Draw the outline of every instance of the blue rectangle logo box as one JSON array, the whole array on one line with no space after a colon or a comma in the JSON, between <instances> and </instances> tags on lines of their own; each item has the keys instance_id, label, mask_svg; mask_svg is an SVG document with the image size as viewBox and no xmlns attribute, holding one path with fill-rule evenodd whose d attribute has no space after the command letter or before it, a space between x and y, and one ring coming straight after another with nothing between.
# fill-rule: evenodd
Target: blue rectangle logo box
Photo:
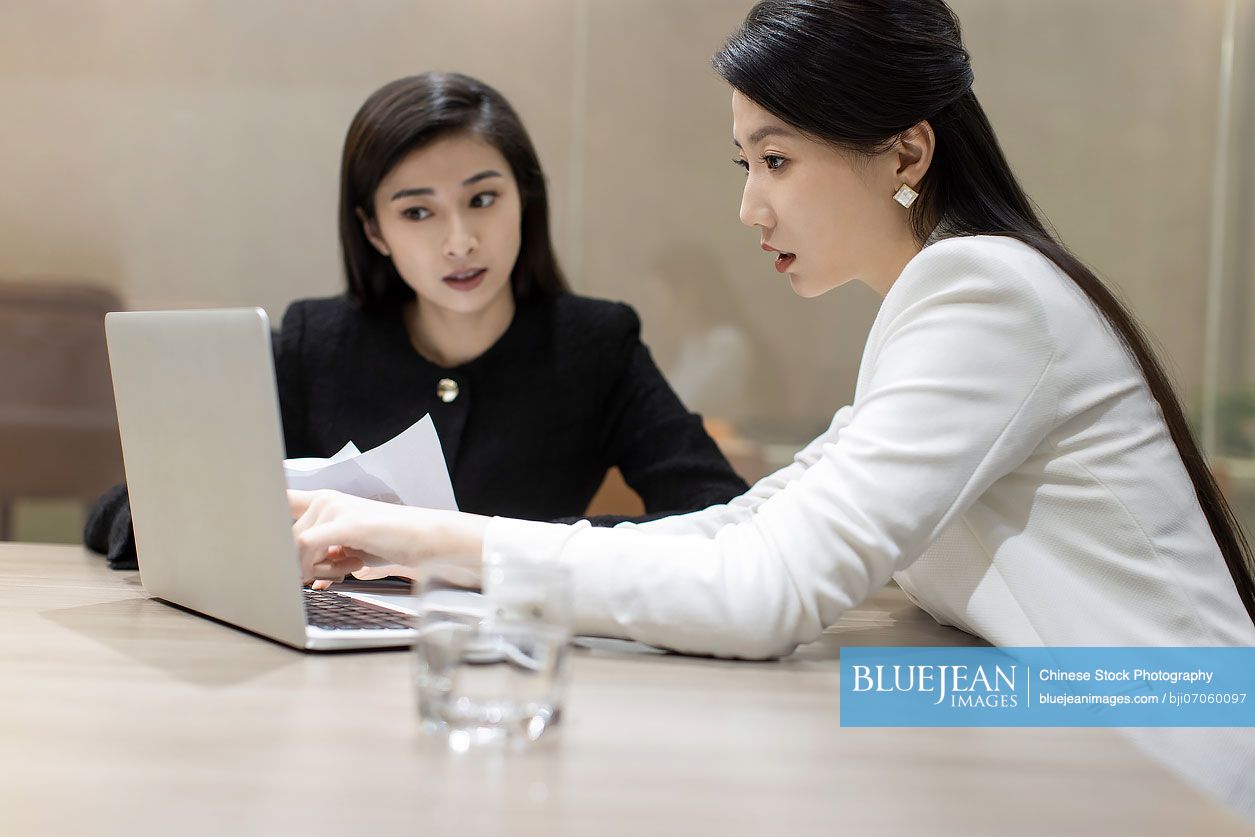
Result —
<instances>
[{"instance_id":1,"label":"blue rectangle logo box","mask_svg":"<svg viewBox=\"0 0 1255 837\"><path fill-rule=\"evenodd\" d=\"M1055 647L850 647L841 650L840 725L845 727L1255 727L1255 647Z\"/></svg>"}]
</instances>

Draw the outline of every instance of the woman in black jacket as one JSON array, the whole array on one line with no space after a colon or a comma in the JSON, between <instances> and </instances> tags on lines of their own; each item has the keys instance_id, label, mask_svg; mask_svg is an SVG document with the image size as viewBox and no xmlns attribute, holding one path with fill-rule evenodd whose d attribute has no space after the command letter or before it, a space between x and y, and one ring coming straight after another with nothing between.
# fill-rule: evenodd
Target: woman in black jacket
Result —
<instances>
[{"instance_id":1,"label":"woman in black jacket","mask_svg":"<svg viewBox=\"0 0 1255 837\"><path fill-rule=\"evenodd\" d=\"M276 373L288 457L327 457L352 439L362 450L380 445L428 413L434 420L461 510L545 521L581 515L612 465L642 498L648 516L689 511L724 502L746 490L703 428L672 392L639 339L639 319L627 305L578 297L569 292L550 244L546 183L530 139L507 100L483 83L459 74L428 73L395 81L375 92L360 109L348 130L342 158L339 227L348 287L345 296L292 303L275 342ZM85 542L117 567L134 566L134 543L124 485L104 496L86 524Z\"/></svg>"}]
</instances>

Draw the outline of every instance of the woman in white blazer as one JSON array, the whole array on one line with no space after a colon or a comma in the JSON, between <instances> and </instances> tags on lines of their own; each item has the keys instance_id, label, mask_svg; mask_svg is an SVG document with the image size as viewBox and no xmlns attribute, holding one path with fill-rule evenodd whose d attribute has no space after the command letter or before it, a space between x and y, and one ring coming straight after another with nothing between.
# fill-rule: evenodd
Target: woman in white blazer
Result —
<instances>
[{"instance_id":1,"label":"woman in white blazer","mask_svg":"<svg viewBox=\"0 0 1255 837\"><path fill-rule=\"evenodd\" d=\"M732 88L733 136L746 177L739 218L760 231L762 247L798 295L810 298L857 279L884 296L866 345L854 400L794 462L726 505L644 524L598 529L394 507L327 492L292 495L296 537L306 578L339 578L369 563L413 569L432 556L501 554L569 565L573 574L578 632L635 639L684 652L747 658L779 656L808 641L891 578L934 617L1002 645L1254 645L1255 595L1248 548L1188 429L1179 401L1135 322L1094 274L1053 237L1014 178L976 96L957 20L942 0L763 0L714 58L715 68Z\"/></svg>"}]
</instances>

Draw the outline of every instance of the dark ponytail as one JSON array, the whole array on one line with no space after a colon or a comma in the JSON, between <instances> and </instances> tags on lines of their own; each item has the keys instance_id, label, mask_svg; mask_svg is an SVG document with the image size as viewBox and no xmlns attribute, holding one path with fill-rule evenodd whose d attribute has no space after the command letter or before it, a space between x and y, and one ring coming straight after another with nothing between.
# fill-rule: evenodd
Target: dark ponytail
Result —
<instances>
[{"instance_id":1,"label":"dark ponytail","mask_svg":"<svg viewBox=\"0 0 1255 837\"><path fill-rule=\"evenodd\" d=\"M911 224L921 245L939 224L948 235L1006 235L1034 248L1057 265L1086 294L1137 363L1159 407L1247 613L1255 623L1255 591L1249 546L1188 426L1183 409L1140 326L1114 294L1047 229L1007 163L989 121L971 89L972 73L956 16L942 0L760 0L713 60L715 69L734 89L805 134L855 154L874 155L889 149L899 135L926 119L934 129L935 149L931 165L917 188L921 195L911 209Z\"/></svg>"}]
</instances>

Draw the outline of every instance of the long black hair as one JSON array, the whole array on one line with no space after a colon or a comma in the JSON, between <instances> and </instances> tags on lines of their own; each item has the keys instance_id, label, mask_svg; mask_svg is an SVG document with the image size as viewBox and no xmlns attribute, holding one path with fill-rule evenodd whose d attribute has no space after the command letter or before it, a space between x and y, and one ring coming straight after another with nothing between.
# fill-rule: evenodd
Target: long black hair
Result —
<instances>
[{"instance_id":1,"label":"long black hair","mask_svg":"<svg viewBox=\"0 0 1255 837\"><path fill-rule=\"evenodd\" d=\"M932 162L917 188L921 194L909 211L916 240L922 244L937 225L954 235L992 234L1014 238L1038 250L1072 279L1111 327L1140 368L1164 418L1248 615L1255 621L1255 593L1249 545L1191 433L1181 404L1139 325L1115 295L1051 233L1020 186L1002 152L992 128L971 87L973 75L957 17L942 0L760 0L713 60L715 70L737 91L804 134L851 153L870 156L888 150L902 133L925 120L934 128L935 146Z\"/></svg>"},{"instance_id":2,"label":"long black hair","mask_svg":"<svg viewBox=\"0 0 1255 837\"><path fill-rule=\"evenodd\" d=\"M364 309L377 312L396 310L415 293L398 274L390 258L379 253L368 241L357 211L374 220L374 196L380 182L408 153L451 135L468 134L493 145L507 161L519 188L521 203L521 245L511 276L511 287L517 302L538 295L555 295L570 290L556 260L550 237L548 197L544 175L529 135L508 101L491 86L463 74L429 72L392 81L373 93L360 108L347 131L342 157L338 217L348 295Z\"/></svg>"}]
</instances>

